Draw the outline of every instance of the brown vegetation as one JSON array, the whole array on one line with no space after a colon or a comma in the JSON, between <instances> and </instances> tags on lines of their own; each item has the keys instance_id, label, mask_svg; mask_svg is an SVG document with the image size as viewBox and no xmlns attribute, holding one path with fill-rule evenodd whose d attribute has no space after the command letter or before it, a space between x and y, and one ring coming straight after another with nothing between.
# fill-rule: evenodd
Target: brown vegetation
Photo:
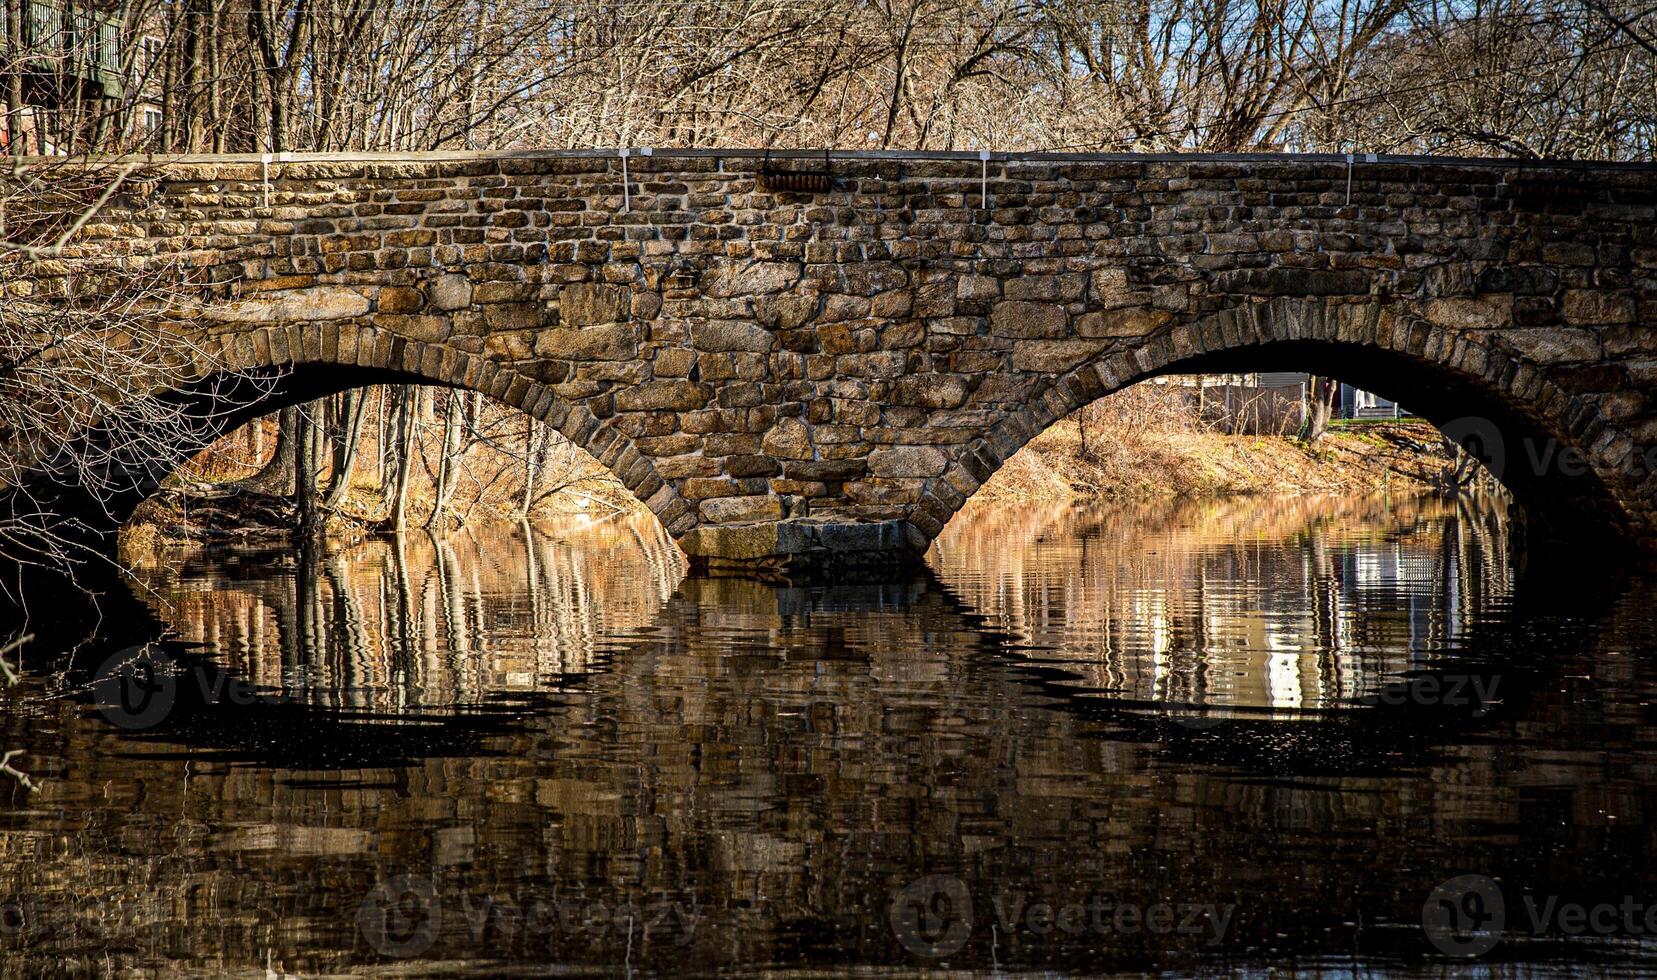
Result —
<instances>
[{"instance_id":1,"label":"brown vegetation","mask_svg":"<svg viewBox=\"0 0 1657 980\"><path fill-rule=\"evenodd\" d=\"M978 493L988 500L1053 500L1099 498L1199 497L1238 494L1360 494L1378 491L1423 492L1437 488L1453 461L1434 427L1421 420L1337 425L1311 445L1283 434L1229 435L1219 426L1196 419L1181 389L1152 383L1139 385L1091 404L1040 435L1005 464Z\"/></svg>"},{"instance_id":2,"label":"brown vegetation","mask_svg":"<svg viewBox=\"0 0 1657 980\"><path fill-rule=\"evenodd\" d=\"M425 388L411 416L406 440L398 429L397 388L372 387L362 390L363 418L350 478L337 481L335 464L321 471L319 483L335 489L327 515L329 531L351 533L393 529L405 444L413 446L407 455L404 526L444 528L483 519L523 519L575 512L609 513L644 509L601 465L550 428L519 412L467 393ZM287 488L248 484L278 454L278 419L273 415L250 425L197 454L135 516L123 531L123 551L141 553L165 538L247 538L289 534L295 522L290 468Z\"/></svg>"},{"instance_id":3,"label":"brown vegetation","mask_svg":"<svg viewBox=\"0 0 1657 980\"><path fill-rule=\"evenodd\" d=\"M1657 48L1640 5L1566 0L1490 0L1434 4L1373 0L1333 5L1312 0L1130 0L1103 4L1084 0L824 0L698 0L593 4L579 0L184 0L125 3L112 26L120 37L151 40L97 53L75 32L0 55L9 119L30 123L28 101L61 102L42 128L18 126L33 151L73 152L125 144L163 152L645 146L1165 151L1266 149L1649 158L1655 127ZM87 59L114 56L131 84L113 95L75 98ZM31 6L7 0L14 23Z\"/></svg>"}]
</instances>

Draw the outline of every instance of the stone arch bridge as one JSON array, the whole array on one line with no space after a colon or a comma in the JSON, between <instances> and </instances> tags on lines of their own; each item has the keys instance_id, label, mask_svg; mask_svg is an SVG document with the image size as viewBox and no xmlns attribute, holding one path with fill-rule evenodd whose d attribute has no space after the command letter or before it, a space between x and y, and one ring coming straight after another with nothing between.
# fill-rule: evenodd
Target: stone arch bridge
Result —
<instances>
[{"instance_id":1,"label":"stone arch bridge","mask_svg":"<svg viewBox=\"0 0 1657 980\"><path fill-rule=\"evenodd\" d=\"M1323 156L1080 156L839 153L831 159L832 187L816 194L768 190L765 166L823 169L823 154L663 151L454 154L148 158L82 236L131 242L145 254L180 256L225 284L222 302L182 327L212 355L198 370L204 392L217 372L273 371L276 388L256 410L360 384L401 378L479 390L546 420L612 470L653 511L696 563L750 568L882 560L917 555L982 483L1030 438L1080 405L1145 378L1172 372L1302 369L1337 376L1390 397L1478 444L1534 518L1554 534L1657 543L1657 402L1657 169L1628 165Z\"/></svg>"}]
</instances>

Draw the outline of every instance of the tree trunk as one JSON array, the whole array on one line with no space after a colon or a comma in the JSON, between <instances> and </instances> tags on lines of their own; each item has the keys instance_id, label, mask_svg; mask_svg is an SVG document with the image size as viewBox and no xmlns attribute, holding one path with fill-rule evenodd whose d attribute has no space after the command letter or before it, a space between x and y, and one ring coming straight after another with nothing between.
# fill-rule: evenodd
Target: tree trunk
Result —
<instances>
[{"instance_id":1,"label":"tree trunk","mask_svg":"<svg viewBox=\"0 0 1657 980\"><path fill-rule=\"evenodd\" d=\"M426 523L426 528L434 527L445 513L454 492L456 473L460 465L460 457L462 450L462 420L463 398L460 392L451 390L447 395L441 455L432 511Z\"/></svg>"},{"instance_id":2,"label":"tree trunk","mask_svg":"<svg viewBox=\"0 0 1657 980\"><path fill-rule=\"evenodd\" d=\"M532 417L527 420L525 443L525 471L524 490L519 513L520 518L527 520L537 500L536 494L539 477L545 468L551 444L551 435L549 427L539 423Z\"/></svg>"},{"instance_id":3,"label":"tree trunk","mask_svg":"<svg viewBox=\"0 0 1657 980\"><path fill-rule=\"evenodd\" d=\"M320 399L304 406L298 413L293 443L295 448L294 467L294 501L296 513L296 533L303 538L319 537L322 533L323 525L318 496L318 465L322 456L324 436L321 423L317 416L325 407L325 401Z\"/></svg>"},{"instance_id":4,"label":"tree trunk","mask_svg":"<svg viewBox=\"0 0 1657 980\"><path fill-rule=\"evenodd\" d=\"M256 473L241 482L240 488L246 491L288 496L293 490L295 475L295 434L298 424L299 410L296 406L279 410L277 441L272 458Z\"/></svg>"},{"instance_id":5,"label":"tree trunk","mask_svg":"<svg viewBox=\"0 0 1657 980\"><path fill-rule=\"evenodd\" d=\"M22 155L28 152L21 131L24 94L22 27L25 4L20 0L5 0L6 24L10 26L5 38L7 75L5 81L5 128L6 152L15 155Z\"/></svg>"},{"instance_id":6,"label":"tree trunk","mask_svg":"<svg viewBox=\"0 0 1657 980\"><path fill-rule=\"evenodd\" d=\"M415 448L415 420L419 407L421 389L417 386L407 385L399 387L398 397L399 411L396 437L397 464L391 504L390 529L395 532L403 531L407 525L407 500Z\"/></svg>"},{"instance_id":7,"label":"tree trunk","mask_svg":"<svg viewBox=\"0 0 1657 980\"><path fill-rule=\"evenodd\" d=\"M1308 400L1307 413L1301 428L1301 440L1308 445L1317 443L1326 432L1331 418L1334 393L1338 390L1337 384L1333 379L1310 375L1308 379Z\"/></svg>"},{"instance_id":8,"label":"tree trunk","mask_svg":"<svg viewBox=\"0 0 1657 980\"><path fill-rule=\"evenodd\" d=\"M193 0L184 13L185 35L181 48L183 55L186 90L184 98L185 116L182 122L186 152L201 153L207 148L206 123L201 104L204 91L208 85L206 5L199 0Z\"/></svg>"},{"instance_id":9,"label":"tree trunk","mask_svg":"<svg viewBox=\"0 0 1657 980\"><path fill-rule=\"evenodd\" d=\"M365 390L359 388L342 393L340 405L340 430L335 433L333 460L333 469L323 502L324 509L334 510L339 507L350 487L351 477L359 450L368 401Z\"/></svg>"}]
</instances>

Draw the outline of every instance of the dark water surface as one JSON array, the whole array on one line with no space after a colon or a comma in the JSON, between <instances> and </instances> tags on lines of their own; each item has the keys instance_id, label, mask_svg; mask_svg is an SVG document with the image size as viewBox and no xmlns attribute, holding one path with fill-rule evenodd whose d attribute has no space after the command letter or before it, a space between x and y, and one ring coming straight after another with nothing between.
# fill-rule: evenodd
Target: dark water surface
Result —
<instances>
[{"instance_id":1,"label":"dark water surface","mask_svg":"<svg viewBox=\"0 0 1657 980\"><path fill-rule=\"evenodd\" d=\"M884 970L1212 972L1290 964L1308 973L1483 970L1500 975L1656 969L1657 586L1593 569L1517 569L1496 520L1437 502L1257 501L1110 507L974 506L952 523L916 580L798 588L684 577L676 551L648 518L528 531L516 526L357 544L318 557L240 549L172 556L146 566L140 586L173 637L159 646L94 651L104 679L89 685L40 663L8 695L0 745L40 787L32 793L0 773L0 974L639 973Z\"/></svg>"}]
</instances>

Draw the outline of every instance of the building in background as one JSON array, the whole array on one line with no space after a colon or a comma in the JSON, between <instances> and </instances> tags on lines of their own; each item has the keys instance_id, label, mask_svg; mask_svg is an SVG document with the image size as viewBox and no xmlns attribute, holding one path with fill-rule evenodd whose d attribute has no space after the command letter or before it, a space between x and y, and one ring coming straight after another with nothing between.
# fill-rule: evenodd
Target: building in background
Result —
<instances>
[{"instance_id":1,"label":"building in background","mask_svg":"<svg viewBox=\"0 0 1657 980\"><path fill-rule=\"evenodd\" d=\"M46 0L3 0L0 6L0 94L5 109L0 114L0 151L50 155L66 152L71 144L106 146L125 143L159 125L159 99L144 99L150 67L159 62L160 41L126 29L124 9L118 4L53 3Z\"/></svg>"},{"instance_id":2,"label":"building in background","mask_svg":"<svg viewBox=\"0 0 1657 980\"><path fill-rule=\"evenodd\" d=\"M1227 433L1259 435L1290 435L1298 432L1306 410L1305 404L1311 376L1304 372L1255 372L1172 376L1158 380L1188 389L1193 408L1201 419ZM1347 420L1396 419L1410 415L1395 402L1342 382L1335 397L1333 418Z\"/></svg>"}]
</instances>

